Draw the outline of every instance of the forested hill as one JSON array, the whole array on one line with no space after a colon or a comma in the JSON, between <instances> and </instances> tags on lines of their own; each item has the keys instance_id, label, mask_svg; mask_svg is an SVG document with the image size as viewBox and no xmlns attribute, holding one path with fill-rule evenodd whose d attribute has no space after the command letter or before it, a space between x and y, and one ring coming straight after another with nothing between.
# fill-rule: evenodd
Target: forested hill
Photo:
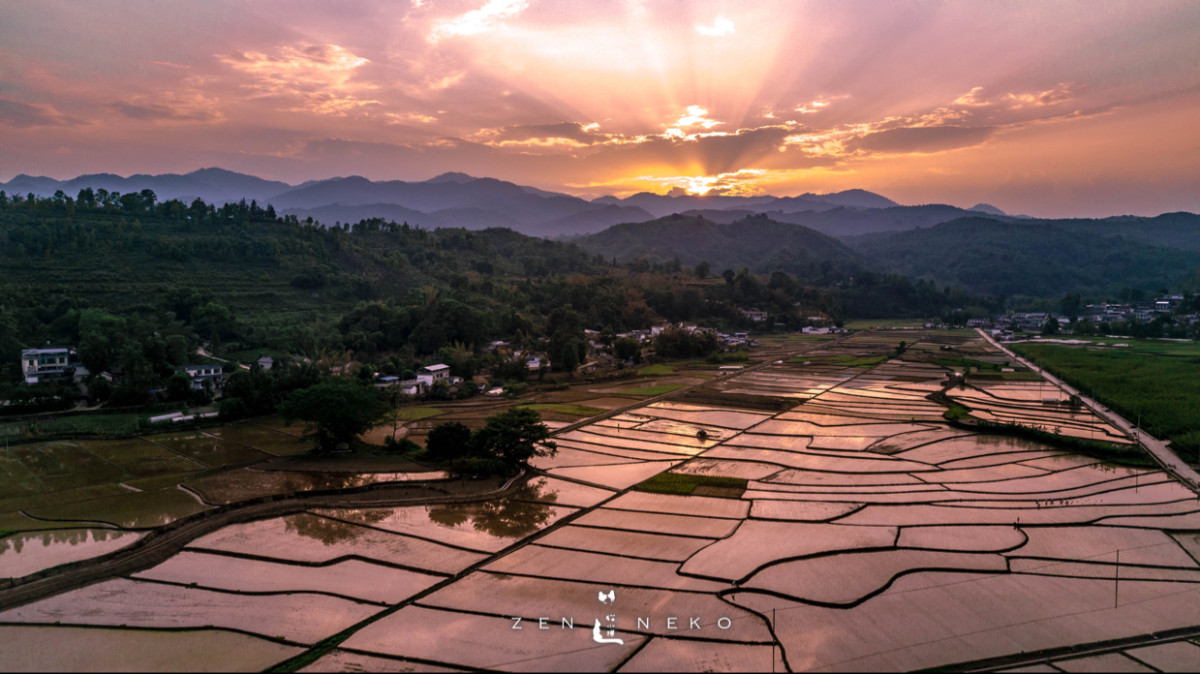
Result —
<instances>
[{"instance_id":1,"label":"forested hill","mask_svg":"<svg viewBox=\"0 0 1200 674\"><path fill-rule=\"evenodd\" d=\"M193 362L198 346L224 358L256 358L263 351L327 360L390 363L386 371L397 374L426 362L473 360L489 341L500 339L553 354L582 341L584 327L608 334L684 320L729 330L754 327L740 309L753 306L771 314L771 323L797 328L806 317L820 312L837 320L850 314L940 316L981 300L900 277L847 273L858 258L834 240L795 226L756 220L725 230L701 227L710 234L711 274L670 261L613 264L611 256L590 255L575 245L530 237L506 229L430 231L376 219L345 227L325 227L246 202L216 207L203 202L159 201L150 190L122 195L84 189L75 197L29 198L0 196L0 380L19 380L19 350L48 343L78 345L84 364L95 373L114 368L126 373L127 393L140 395L169 379L174 367ZM818 269L821 279L805 283L776 268L761 277L743 269L742 256L717 256L738 238L745 250L771 250L780 264L801 261L797 269ZM677 245L690 239L682 221L669 235ZM760 254L759 269L775 263Z\"/></svg>"},{"instance_id":2,"label":"forested hill","mask_svg":"<svg viewBox=\"0 0 1200 674\"><path fill-rule=\"evenodd\" d=\"M677 260L684 264L695 265L705 261L718 273L726 269L748 268L751 272L766 273L781 270L807 281L826 279L832 270L850 273L865 266L865 259L835 239L800 225L777 222L761 214L722 224L701 217L676 214L647 222L616 225L603 232L573 240L585 251L623 262L634 259L650 261Z\"/></svg>"},{"instance_id":3,"label":"forested hill","mask_svg":"<svg viewBox=\"0 0 1200 674\"><path fill-rule=\"evenodd\" d=\"M1095 221L1079 220L1045 221L1001 221L984 217L960 218L928 228L848 239L851 246L869 259L875 268L964 287L970 292L1015 296L1055 297L1066 292L1115 297L1122 288L1137 288L1154 294L1161 289L1177 290L1182 282L1200 270L1200 252L1196 247L1200 231L1200 217L1186 213L1156 218L1130 218ZM1153 245L1146 240L1172 244Z\"/></svg>"}]
</instances>

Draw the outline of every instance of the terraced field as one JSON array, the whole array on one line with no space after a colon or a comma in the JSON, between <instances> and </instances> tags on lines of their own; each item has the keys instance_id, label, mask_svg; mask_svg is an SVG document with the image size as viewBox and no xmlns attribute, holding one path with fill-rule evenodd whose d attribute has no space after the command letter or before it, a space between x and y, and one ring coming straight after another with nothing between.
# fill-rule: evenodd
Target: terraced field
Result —
<instances>
[{"instance_id":1,"label":"terraced field","mask_svg":"<svg viewBox=\"0 0 1200 674\"><path fill-rule=\"evenodd\" d=\"M907 348L898 354L896 333L865 334L728 379L558 434L556 456L537 460L538 473L518 492L486 503L319 510L231 526L193 541L182 553L148 570L0 612L0 641L58 645L18 661L37 670L69 666L100 642L109 666L272 667L310 671L455 669L627 671L910 670L1003 658L1039 651L1061 668L1113 665L1182 671L1194 668L1200 648L1181 637L1151 646L1136 639L1200 625L1200 498L1157 469L1112 465L1050 444L980 433L950 424L930 394L942 391L976 419L1022 422L1067 436L1130 444L1118 430L1086 409L1060 403L1055 390L1034 380L971 377L951 385L952 360L1002 364L1005 359L970 332L904 332ZM689 495L664 493L643 483L667 471L696 486ZM1068 656L1059 650L1098 642L1119 644L1098 653ZM215 495L230 484L199 485Z\"/></svg>"}]
</instances>

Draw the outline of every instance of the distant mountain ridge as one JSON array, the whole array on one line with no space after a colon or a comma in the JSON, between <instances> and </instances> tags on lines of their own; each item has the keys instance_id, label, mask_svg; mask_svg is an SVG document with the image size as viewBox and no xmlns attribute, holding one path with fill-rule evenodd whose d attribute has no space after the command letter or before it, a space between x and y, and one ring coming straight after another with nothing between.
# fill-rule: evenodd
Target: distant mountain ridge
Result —
<instances>
[{"instance_id":1,"label":"distant mountain ridge","mask_svg":"<svg viewBox=\"0 0 1200 674\"><path fill-rule=\"evenodd\" d=\"M64 180L21 174L0 186L6 193L51 196L59 189L72 198L84 187L125 193L151 189L162 200L173 198L189 201L198 198L217 204L244 200L273 205L277 212L330 225L380 218L431 229L457 227L475 230L500 227L543 238L572 238L599 233L614 225L651 221L678 213L701 217L710 223L730 224L764 212L773 222L799 225L839 239L928 228L957 218L981 216L1004 222L1067 222L1011 215L982 202L967 209L941 204L907 206L860 188L825 194L808 193L789 197L638 193L624 198L606 196L591 200L492 178L451 171L423 181L374 181L361 176L338 177L292 185L218 168L206 168L184 174L120 176L101 172ZM1159 246L1187 247L1198 238L1188 214L1165 214L1155 219L1121 216L1099 220L1079 220L1088 231L1126 237Z\"/></svg>"},{"instance_id":2,"label":"distant mountain ridge","mask_svg":"<svg viewBox=\"0 0 1200 674\"><path fill-rule=\"evenodd\" d=\"M726 223L768 210L780 213L780 220L803 220L799 214L838 211L854 212L897 207L893 200L859 189L821 195L810 193L793 197L666 195L642 193L623 198L603 197L589 201L579 197L460 172L447 172L424 181L373 181L361 176L339 177L293 185L217 168L205 168L185 174L133 175L126 177L105 173L91 174L65 180L21 174L0 185L8 193L50 196L59 190L72 197L85 187L123 193L152 189L160 199L202 200L218 204L244 200L273 205L277 212L330 225L380 217L427 228L461 227L475 230L502 226L529 235L551 238L572 237L600 232L616 223L643 222L675 213L699 210L714 220ZM844 235L835 224L822 223L825 233ZM852 233L875 231L879 228L859 225Z\"/></svg>"},{"instance_id":3,"label":"distant mountain ridge","mask_svg":"<svg viewBox=\"0 0 1200 674\"><path fill-rule=\"evenodd\" d=\"M573 240L585 252L623 261L639 258L652 262L676 259L690 266L707 260L715 276L725 269L749 268L752 272L765 273L781 270L804 279L819 279L824 266L852 272L865 266L866 259L836 239L804 226L776 221L761 213L726 223L714 222L703 217L676 214L645 222L616 225L602 232Z\"/></svg>"},{"instance_id":4,"label":"distant mountain ridge","mask_svg":"<svg viewBox=\"0 0 1200 674\"><path fill-rule=\"evenodd\" d=\"M1071 291L1098 296L1115 296L1123 288L1137 288L1152 294L1163 288L1175 288L1189 276L1200 274L1200 216L1186 213L1166 214L1151 219L1126 216L1096 220L1001 219L975 213L928 227L845 238L846 243L869 260L873 268L962 287L973 293L1004 295L1051 296Z\"/></svg>"},{"instance_id":5,"label":"distant mountain ridge","mask_svg":"<svg viewBox=\"0 0 1200 674\"><path fill-rule=\"evenodd\" d=\"M676 213L727 210L747 210L755 212L774 211L784 212L823 211L843 207L871 209L892 207L900 205L885 197L860 189L853 189L824 195L808 193L793 197L758 196L694 195L661 195L645 192L636 194L623 199L611 196L600 197L592 202L616 205L628 205L640 207L657 218Z\"/></svg>"},{"instance_id":6,"label":"distant mountain ridge","mask_svg":"<svg viewBox=\"0 0 1200 674\"><path fill-rule=\"evenodd\" d=\"M69 180L59 181L51 178L20 175L7 183L0 183L0 188L11 194L24 194L30 192L43 196L51 196L59 189L72 198L83 188L103 189L113 192L127 193L150 189L161 199L191 200L199 198L212 203L236 202L242 199L264 201L293 187L287 183L268 180L219 168L205 168L185 174L163 174L159 175L137 174L126 177L105 173L82 175Z\"/></svg>"}]
</instances>

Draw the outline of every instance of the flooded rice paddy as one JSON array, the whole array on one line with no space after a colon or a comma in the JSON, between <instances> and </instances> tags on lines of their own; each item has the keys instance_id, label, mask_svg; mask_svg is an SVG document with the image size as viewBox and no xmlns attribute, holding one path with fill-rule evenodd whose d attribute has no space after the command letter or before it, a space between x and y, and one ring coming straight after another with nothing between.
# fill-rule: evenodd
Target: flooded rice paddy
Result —
<instances>
[{"instance_id":1,"label":"flooded rice paddy","mask_svg":"<svg viewBox=\"0 0 1200 674\"><path fill-rule=\"evenodd\" d=\"M456 669L626 671L909 670L943 666L1193 626L1200 615L1200 498L1158 469L1107 464L1057 446L950 426L929 394L941 391L951 370L933 361L949 357L1001 364L1005 359L972 333L925 332L862 334L730 379L713 379L683 402L660 401L560 434L558 455L534 460L540 472L514 493L487 502L350 509L326 508L227 527L191 542L183 552L146 571L75 590L0 613L0 637L67 645L43 660L19 660L30 670L70 666L78 649L100 649L104 664L119 668L269 667L341 632L333 650L309 651L305 671ZM138 452L124 456L110 447L54 444L39 461L17 455L2 475L13 486L47 480L76 495L101 486L73 475L70 458L84 452L116 478L150 480L180 470L194 494L161 485L135 493L98 492L68 503L26 502L19 517L108 523L0 537L0 577L104 552L158 517L240 497L283 488L321 488L321 481L297 482L251 470L203 477L184 464L243 450L275 455L291 452L286 433L260 426L195 438L185 433L136 444ZM1129 444L1120 431L1040 382L970 377L946 394L978 419L1013 421L1069 436ZM1056 656L1064 669L1146 664L1163 670L1195 668L1200 648L1186 641L1128 646L1101 656ZM686 480L735 479L746 484L719 497L640 491L638 484L664 471ZM141 519L122 499L184 497ZM596 408L616 399L612 391L596 388ZM897 360L898 333L911 345Z\"/></svg>"}]
</instances>

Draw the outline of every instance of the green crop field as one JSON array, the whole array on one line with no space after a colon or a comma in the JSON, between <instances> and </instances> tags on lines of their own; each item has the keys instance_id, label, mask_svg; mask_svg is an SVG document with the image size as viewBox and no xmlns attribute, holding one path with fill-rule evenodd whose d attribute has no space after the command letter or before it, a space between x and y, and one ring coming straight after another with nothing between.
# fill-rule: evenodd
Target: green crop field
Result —
<instances>
[{"instance_id":1,"label":"green crop field","mask_svg":"<svg viewBox=\"0 0 1200 674\"><path fill-rule=\"evenodd\" d=\"M857 367L870 368L887 361L887 356L870 356L838 355L836 356L795 356L788 359L788 363L801 363L810 362L814 364L838 366L843 367Z\"/></svg>"},{"instance_id":2,"label":"green crop field","mask_svg":"<svg viewBox=\"0 0 1200 674\"><path fill-rule=\"evenodd\" d=\"M1186 460L1195 461L1200 450L1200 374L1200 355L1186 354L1190 345L1186 343L1139 341L1136 349L1134 339L1118 343L1131 343L1131 348L1100 350L1059 345L1027 343L1014 345L1014 350L1049 370L1132 421L1140 420L1142 427L1155 436L1169 440Z\"/></svg>"},{"instance_id":3,"label":"green crop field","mask_svg":"<svg viewBox=\"0 0 1200 674\"><path fill-rule=\"evenodd\" d=\"M538 411L553 412L564 414L582 416L591 416L605 412L606 410L598 408L574 404L560 403L536 403L534 404L522 405L521 408L534 410Z\"/></svg>"},{"instance_id":4,"label":"green crop field","mask_svg":"<svg viewBox=\"0 0 1200 674\"><path fill-rule=\"evenodd\" d=\"M406 421L416 421L437 416L443 413L443 410L433 407L408 407L404 408L400 408L397 412L399 419Z\"/></svg>"},{"instance_id":5,"label":"green crop field","mask_svg":"<svg viewBox=\"0 0 1200 674\"><path fill-rule=\"evenodd\" d=\"M844 326L847 330L891 329L892 328L920 328L924 326L924 320L919 318L896 318L888 319L859 319L847 321Z\"/></svg>"},{"instance_id":6,"label":"green crop field","mask_svg":"<svg viewBox=\"0 0 1200 674\"><path fill-rule=\"evenodd\" d=\"M626 389L616 392L622 395L647 396L655 396L671 392L683 388L683 385L660 385L650 387Z\"/></svg>"},{"instance_id":7,"label":"green crop field","mask_svg":"<svg viewBox=\"0 0 1200 674\"><path fill-rule=\"evenodd\" d=\"M634 490L647 492L683 495L690 495L699 487L712 487L744 490L747 485L747 479L719 476L699 475L665 472L650 478L637 485Z\"/></svg>"}]
</instances>

